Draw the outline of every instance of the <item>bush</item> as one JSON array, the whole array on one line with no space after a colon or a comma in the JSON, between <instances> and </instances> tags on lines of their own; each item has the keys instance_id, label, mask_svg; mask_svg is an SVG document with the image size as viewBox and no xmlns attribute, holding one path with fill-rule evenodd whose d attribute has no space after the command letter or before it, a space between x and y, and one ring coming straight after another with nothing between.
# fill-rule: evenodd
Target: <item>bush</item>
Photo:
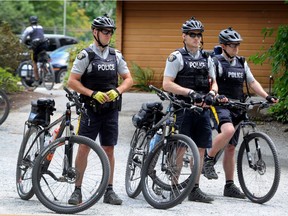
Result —
<instances>
[{"instance_id":1,"label":"bush","mask_svg":"<svg viewBox=\"0 0 288 216\"><path fill-rule=\"evenodd\" d=\"M15 76L10 73L5 69L0 67L0 84L1 88L5 89L6 92L9 93L21 91L21 87L17 85L17 81L18 83L20 80L20 78Z\"/></svg>"},{"instance_id":2,"label":"bush","mask_svg":"<svg viewBox=\"0 0 288 216\"><path fill-rule=\"evenodd\" d=\"M5 68L8 72L15 73L16 70L21 61L25 58L22 54L23 53L28 51L20 42L20 40L16 35L12 33L10 26L6 23L0 22L0 60L1 64L0 67Z\"/></svg>"},{"instance_id":3,"label":"bush","mask_svg":"<svg viewBox=\"0 0 288 216\"><path fill-rule=\"evenodd\" d=\"M276 117L276 119L282 122L288 122L288 87L287 89L288 83L288 25L284 26L279 26L277 33L277 36L274 43L268 50L261 53L262 54L258 53L250 57L253 62L257 64L262 64L267 58L271 62L272 66L272 72L275 77L274 87L273 91L275 92L276 96L280 99L278 103L271 107L269 111ZM263 29L264 37L273 35L273 29Z\"/></svg>"},{"instance_id":4,"label":"bush","mask_svg":"<svg viewBox=\"0 0 288 216\"><path fill-rule=\"evenodd\" d=\"M150 92L149 86L154 77L154 72L152 69L148 68L142 69L144 68L142 68L136 64L132 62L131 64L132 66L131 71L132 69L133 78L136 84L132 85L134 86L132 87L142 91Z\"/></svg>"}]
</instances>

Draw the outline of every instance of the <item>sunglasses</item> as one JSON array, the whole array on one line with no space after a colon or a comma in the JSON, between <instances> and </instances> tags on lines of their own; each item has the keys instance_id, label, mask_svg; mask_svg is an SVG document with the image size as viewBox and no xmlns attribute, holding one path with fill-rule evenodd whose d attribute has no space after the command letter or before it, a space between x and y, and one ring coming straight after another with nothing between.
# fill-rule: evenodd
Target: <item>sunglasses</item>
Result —
<instances>
[{"instance_id":1,"label":"sunglasses","mask_svg":"<svg viewBox=\"0 0 288 216\"><path fill-rule=\"evenodd\" d=\"M201 38L202 37L202 33L196 33L190 32L192 33L186 33L192 38L197 38L195 37Z\"/></svg>"},{"instance_id":2,"label":"sunglasses","mask_svg":"<svg viewBox=\"0 0 288 216\"><path fill-rule=\"evenodd\" d=\"M100 29L98 30L105 35L109 35L110 33L111 37L114 33L114 30Z\"/></svg>"},{"instance_id":3,"label":"sunglasses","mask_svg":"<svg viewBox=\"0 0 288 216\"><path fill-rule=\"evenodd\" d=\"M225 44L231 48L235 48L241 45L239 44L241 43L235 43L237 44L230 43L232 44Z\"/></svg>"}]
</instances>

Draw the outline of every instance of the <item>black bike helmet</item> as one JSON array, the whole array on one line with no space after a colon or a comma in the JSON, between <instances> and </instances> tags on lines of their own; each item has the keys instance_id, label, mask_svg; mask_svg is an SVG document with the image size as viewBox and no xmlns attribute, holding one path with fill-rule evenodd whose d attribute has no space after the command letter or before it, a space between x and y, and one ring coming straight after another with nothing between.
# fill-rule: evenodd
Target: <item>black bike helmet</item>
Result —
<instances>
[{"instance_id":1,"label":"black bike helmet","mask_svg":"<svg viewBox=\"0 0 288 216\"><path fill-rule=\"evenodd\" d=\"M221 31L219 35L219 43L222 44L226 44L230 42L241 42L242 40L241 36L240 35L237 31L233 30L233 28L232 27L228 27L228 28Z\"/></svg>"},{"instance_id":2,"label":"black bike helmet","mask_svg":"<svg viewBox=\"0 0 288 216\"><path fill-rule=\"evenodd\" d=\"M30 24L37 24L38 22L38 17L36 16L30 16L29 20Z\"/></svg>"},{"instance_id":3,"label":"black bike helmet","mask_svg":"<svg viewBox=\"0 0 288 216\"><path fill-rule=\"evenodd\" d=\"M202 32L204 32L204 27L200 21L195 19L195 17L191 17L191 19L186 21L182 26L182 32L185 33L186 33L190 31L198 30Z\"/></svg>"},{"instance_id":4,"label":"black bike helmet","mask_svg":"<svg viewBox=\"0 0 288 216\"><path fill-rule=\"evenodd\" d=\"M91 25L91 28L92 30L96 28L96 29L111 28L115 30L116 29L115 25L114 20L110 18L107 14L102 15L104 16L100 16L94 19Z\"/></svg>"}]
</instances>

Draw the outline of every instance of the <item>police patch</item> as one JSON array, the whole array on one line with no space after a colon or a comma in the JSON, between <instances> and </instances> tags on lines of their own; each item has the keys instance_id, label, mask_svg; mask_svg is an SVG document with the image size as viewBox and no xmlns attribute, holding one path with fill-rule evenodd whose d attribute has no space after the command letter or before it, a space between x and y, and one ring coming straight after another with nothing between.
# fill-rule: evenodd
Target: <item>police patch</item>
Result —
<instances>
[{"instance_id":1,"label":"police patch","mask_svg":"<svg viewBox=\"0 0 288 216\"><path fill-rule=\"evenodd\" d=\"M176 58L177 57L173 54L170 54L168 58L169 63L170 62L173 62Z\"/></svg>"},{"instance_id":2,"label":"police patch","mask_svg":"<svg viewBox=\"0 0 288 216\"><path fill-rule=\"evenodd\" d=\"M81 52L77 55L77 59L80 60L84 59L86 56L84 53Z\"/></svg>"}]
</instances>

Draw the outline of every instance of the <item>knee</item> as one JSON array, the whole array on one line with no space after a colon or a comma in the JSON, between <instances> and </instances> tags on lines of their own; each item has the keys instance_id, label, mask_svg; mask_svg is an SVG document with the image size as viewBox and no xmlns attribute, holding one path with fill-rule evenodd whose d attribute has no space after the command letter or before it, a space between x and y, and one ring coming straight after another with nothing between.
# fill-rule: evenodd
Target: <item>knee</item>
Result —
<instances>
[{"instance_id":1,"label":"knee","mask_svg":"<svg viewBox=\"0 0 288 216\"><path fill-rule=\"evenodd\" d=\"M228 138L232 138L233 134L235 133L235 129L233 125L231 124L227 125L225 125L224 127L224 124L222 128L221 126L221 133L227 137Z\"/></svg>"}]
</instances>

